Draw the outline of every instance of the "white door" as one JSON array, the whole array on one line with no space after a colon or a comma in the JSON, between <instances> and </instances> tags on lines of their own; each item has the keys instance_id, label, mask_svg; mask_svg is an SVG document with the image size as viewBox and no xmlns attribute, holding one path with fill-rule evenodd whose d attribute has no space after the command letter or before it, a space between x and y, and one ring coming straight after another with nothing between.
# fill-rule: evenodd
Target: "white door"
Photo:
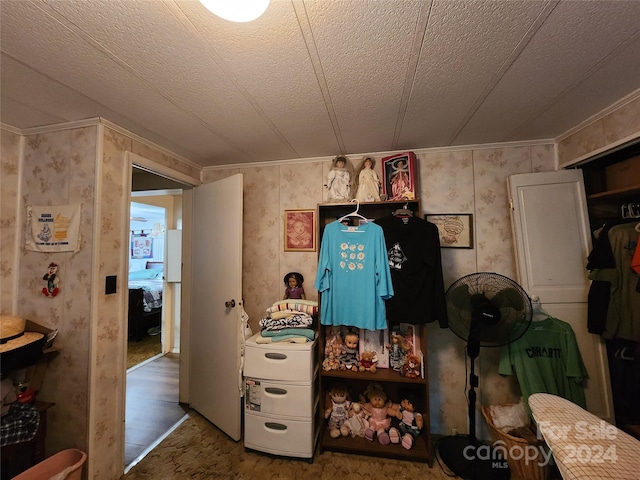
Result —
<instances>
[{"instance_id":1,"label":"white door","mask_svg":"<svg viewBox=\"0 0 640 480\"><path fill-rule=\"evenodd\" d=\"M241 395L242 389L241 346L242 258L242 197L243 175L235 175L216 182L194 188L193 211L191 305L190 346L190 403L192 407L236 441L241 438Z\"/></svg>"},{"instance_id":2,"label":"white door","mask_svg":"<svg viewBox=\"0 0 640 480\"><path fill-rule=\"evenodd\" d=\"M565 171L514 175L508 181L512 213L512 222L519 282L530 296L538 296L546 312L570 324L574 331L581 354L589 375L585 393L588 411L612 423L613 418L613 406L605 344L600 336L589 333L587 329L587 298L590 285L586 268L587 257L591 250L591 238L583 179L581 170L563 170Z\"/></svg>"}]
</instances>

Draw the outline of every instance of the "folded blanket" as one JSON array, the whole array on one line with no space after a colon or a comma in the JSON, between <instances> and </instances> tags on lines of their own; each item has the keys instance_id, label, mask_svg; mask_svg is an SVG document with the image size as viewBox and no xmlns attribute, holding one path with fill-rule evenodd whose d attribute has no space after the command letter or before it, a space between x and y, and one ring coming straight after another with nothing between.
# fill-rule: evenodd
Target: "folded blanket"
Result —
<instances>
[{"instance_id":1,"label":"folded blanket","mask_svg":"<svg viewBox=\"0 0 640 480\"><path fill-rule=\"evenodd\" d=\"M273 318L269 316L262 319L259 322L260 327L264 330L280 330L287 328L309 327L313 321L311 315L304 313L299 313L297 314L291 315L284 318Z\"/></svg>"},{"instance_id":2,"label":"folded blanket","mask_svg":"<svg viewBox=\"0 0 640 480\"><path fill-rule=\"evenodd\" d=\"M318 313L318 305L316 301L306 300L299 299L301 300L288 300L280 301L275 303L270 307L266 310L267 314L280 311L289 310L293 310L309 314L314 315Z\"/></svg>"},{"instance_id":3,"label":"folded blanket","mask_svg":"<svg viewBox=\"0 0 640 480\"><path fill-rule=\"evenodd\" d=\"M302 336L307 338L312 341L315 339L315 332L313 329L301 328L286 328L279 330L263 330L260 334L264 337L276 337L285 335Z\"/></svg>"},{"instance_id":4,"label":"folded blanket","mask_svg":"<svg viewBox=\"0 0 640 480\"><path fill-rule=\"evenodd\" d=\"M255 338L255 342L259 344L280 343L306 343L310 341L307 337L301 336L290 335L286 335L274 337L264 337L261 335L257 335Z\"/></svg>"}]
</instances>

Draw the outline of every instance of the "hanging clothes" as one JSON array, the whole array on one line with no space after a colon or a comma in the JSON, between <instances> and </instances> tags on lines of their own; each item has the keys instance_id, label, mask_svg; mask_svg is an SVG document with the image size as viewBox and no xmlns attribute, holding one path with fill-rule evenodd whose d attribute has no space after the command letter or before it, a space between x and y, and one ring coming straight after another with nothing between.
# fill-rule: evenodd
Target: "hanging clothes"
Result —
<instances>
[{"instance_id":1,"label":"hanging clothes","mask_svg":"<svg viewBox=\"0 0 640 480\"><path fill-rule=\"evenodd\" d=\"M326 226L323 234L316 277L314 286L321 295L320 317L322 325L342 325L374 330L384 330L387 326L385 302L394 295L385 246L384 234L380 226L372 222L355 227L348 227L336 220Z\"/></svg>"},{"instance_id":2,"label":"hanging clothes","mask_svg":"<svg viewBox=\"0 0 640 480\"><path fill-rule=\"evenodd\" d=\"M547 393L557 395L567 399L586 409L586 403L584 389L584 381L588 377L572 327L568 323L553 317L549 317L543 320L532 323L523 336L502 348L498 372L503 375L511 375L515 373L525 400L534 393Z\"/></svg>"},{"instance_id":3,"label":"hanging clothes","mask_svg":"<svg viewBox=\"0 0 640 480\"><path fill-rule=\"evenodd\" d=\"M594 234L592 250L589 255L586 267L590 272L589 277L592 282L589 290L588 297L587 327L589 332L594 334L603 335L607 326L607 321L611 296L611 286L617 275L616 270L618 263L612 249L609 233L611 229L620 225L627 225L635 219L622 218L608 222Z\"/></svg>"},{"instance_id":4,"label":"hanging clothes","mask_svg":"<svg viewBox=\"0 0 640 480\"><path fill-rule=\"evenodd\" d=\"M448 323L438 227L434 224L418 217L387 215L374 221L383 228L395 296L386 302L388 320L393 323L423 324L438 321L441 328L448 328Z\"/></svg>"}]
</instances>

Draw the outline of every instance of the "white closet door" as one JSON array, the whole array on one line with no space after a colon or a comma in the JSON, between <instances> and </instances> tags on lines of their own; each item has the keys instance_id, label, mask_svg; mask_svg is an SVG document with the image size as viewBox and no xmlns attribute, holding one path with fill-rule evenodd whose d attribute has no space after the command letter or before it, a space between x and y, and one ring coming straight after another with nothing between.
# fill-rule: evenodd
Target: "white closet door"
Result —
<instances>
[{"instance_id":1,"label":"white closet door","mask_svg":"<svg viewBox=\"0 0 640 480\"><path fill-rule=\"evenodd\" d=\"M591 250L591 238L583 179L581 170L563 170L565 171L515 175L509 177L508 182L512 212L512 222L519 282L530 296L537 295L548 313L570 324L574 331L589 377L585 392L588 410L601 418L613 423L613 406L605 344L600 336L589 333L587 329L587 299L590 283L586 267L587 257Z\"/></svg>"}]
</instances>

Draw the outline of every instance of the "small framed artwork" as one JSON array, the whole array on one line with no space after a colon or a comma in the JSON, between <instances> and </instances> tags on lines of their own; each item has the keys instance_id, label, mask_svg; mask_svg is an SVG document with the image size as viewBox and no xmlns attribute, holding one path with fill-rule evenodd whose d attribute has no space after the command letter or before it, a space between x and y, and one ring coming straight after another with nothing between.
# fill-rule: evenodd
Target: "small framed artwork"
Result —
<instances>
[{"instance_id":1,"label":"small framed artwork","mask_svg":"<svg viewBox=\"0 0 640 480\"><path fill-rule=\"evenodd\" d=\"M416 156L412 151L396 155L382 158L382 168L383 182L382 180L383 193L388 201L411 200L417 199L417 185Z\"/></svg>"},{"instance_id":2,"label":"small framed artwork","mask_svg":"<svg viewBox=\"0 0 640 480\"><path fill-rule=\"evenodd\" d=\"M316 211L313 209L301 209L297 210L284 210L284 251L316 251Z\"/></svg>"},{"instance_id":3,"label":"small framed artwork","mask_svg":"<svg viewBox=\"0 0 640 480\"><path fill-rule=\"evenodd\" d=\"M440 238L440 244L442 248L466 248L470 249L474 247L473 242L473 221L472 214L428 214L424 216L426 220L436 225L438 229Z\"/></svg>"}]
</instances>

